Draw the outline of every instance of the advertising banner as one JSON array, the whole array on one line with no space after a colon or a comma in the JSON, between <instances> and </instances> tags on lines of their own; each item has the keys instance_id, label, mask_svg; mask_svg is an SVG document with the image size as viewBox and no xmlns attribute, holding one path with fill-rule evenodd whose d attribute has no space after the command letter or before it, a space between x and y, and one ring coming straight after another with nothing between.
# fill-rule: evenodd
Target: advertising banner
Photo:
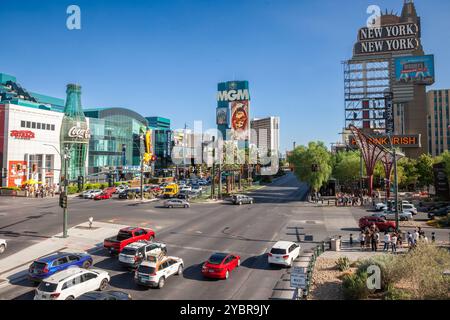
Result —
<instances>
[{"instance_id":1,"label":"advertising banner","mask_svg":"<svg viewBox=\"0 0 450 320\"><path fill-rule=\"evenodd\" d=\"M417 56L399 57L395 59L395 75L397 83L430 85L435 82L434 59L434 55L428 55L424 56Z\"/></svg>"},{"instance_id":2,"label":"advertising banner","mask_svg":"<svg viewBox=\"0 0 450 320\"><path fill-rule=\"evenodd\" d=\"M231 122L232 136L233 140L249 140L249 103L248 99L243 101L239 101L231 102Z\"/></svg>"},{"instance_id":3,"label":"advertising banner","mask_svg":"<svg viewBox=\"0 0 450 320\"><path fill-rule=\"evenodd\" d=\"M27 173L27 162L25 161L9 161L9 166L8 183L8 187L19 187L26 181Z\"/></svg>"},{"instance_id":4,"label":"advertising banner","mask_svg":"<svg viewBox=\"0 0 450 320\"><path fill-rule=\"evenodd\" d=\"M216 113L217 125L228 125L229 121L229 119L228 108L224 107L218 107Z\"/></svg>"},{"instance_id":5,"label":"advertising banner","mask_svg":"<svg viewBox=\"0 0 450 320\"><path fill-rule=\"evenodd\" d=\"M385 136L381 136L371 137L368 140L369 144L379 144L388 147L393 146L401 148L421 148L421 134L417 135L396 135L389 137ZM354 136L349 136L349 141L351 145L357 145L356 141Z\"/></svg>"},{"instance_id":6,"label":"advertising banner","mask_svg":"<svg viewBox=\"0 0 450 320\"><path fill-rule=\"evenodd\" d=\"M184 137L184 132L182 131L175 131L174 133L173 131L173 136L174 146L176 147L181 146L183 145Z\"/></svg>"}]
</instances>

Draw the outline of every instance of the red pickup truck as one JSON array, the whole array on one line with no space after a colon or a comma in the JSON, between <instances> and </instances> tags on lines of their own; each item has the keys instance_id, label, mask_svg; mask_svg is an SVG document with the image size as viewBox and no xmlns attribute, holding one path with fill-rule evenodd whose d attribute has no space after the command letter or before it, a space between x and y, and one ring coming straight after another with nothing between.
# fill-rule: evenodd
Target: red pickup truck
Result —
<instances>
[{"instance_id":1,"label":"red pickup truck","mask_svg":"<svg viewBox=\"0 0 450 320\"><path fill-rule=\"evenodd\" d=\"M153 230L134 227L128 227L120 230L117 236L108 238L104 240L104 248L108 249L111 254L118 254L122 252L123 248L129 244L142 240L147 240L151 241L155 238L155 233Z\"/></svg>"}]
</instances>

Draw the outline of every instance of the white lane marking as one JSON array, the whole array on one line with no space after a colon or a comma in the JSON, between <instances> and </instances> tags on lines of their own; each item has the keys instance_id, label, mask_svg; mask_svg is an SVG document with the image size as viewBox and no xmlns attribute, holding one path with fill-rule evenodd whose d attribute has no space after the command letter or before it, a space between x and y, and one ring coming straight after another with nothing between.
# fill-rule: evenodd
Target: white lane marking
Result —
<instances>
[{"instance_id":1,"label":"white lane marking","mask_svg":"<svg viewBox=\"0 0 450 320\"><path fill-rule=\"evenodd\" d=\"M236 253L234 254L244 255L255 256L259 255L258 253L254 253L244 252L235 251L229 250L231 251L223 250L215 250L200 248L195 247L183 246L166 243L166 244L168 247L172 247L180 249L196 251L209 252L214 253L221 252Z\"/></svg>"}]
</instances>

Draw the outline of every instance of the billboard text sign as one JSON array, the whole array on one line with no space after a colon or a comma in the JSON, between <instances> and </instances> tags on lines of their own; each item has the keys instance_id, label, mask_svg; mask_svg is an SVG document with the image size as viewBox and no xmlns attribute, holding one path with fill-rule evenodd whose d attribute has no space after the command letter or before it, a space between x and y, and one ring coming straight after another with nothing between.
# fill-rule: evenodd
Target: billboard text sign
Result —
<instances>
[{"instance_id":1,"label":"billboard text sign","mask_svg":"<svg viewBox=\"0 0 450 320\"><path fill-rule=\"evenodd\" d=\"M424 56L417 56L399 57L395 58L395 77L397 82L402 83L411 84L409 83L417 84L432 85L435 81L434 55L426 55Z\"/></svg>"},{"instance_id":2,"label":"billboard text sign","mask_svg":"<svg viewBox=\"0 0 450 320\"><path fill-rule=\"evenodd\" d=\"M406 148L421 148L421 135L397 135L390 138L386 136L382 136L370 137L368 141L371 144L378 144L382 145L386 147L390 147L391 145L395 147ZM349 140L351 145L356 146L357 144L355 138L351 135Z\"/></svg>"}]
</instances>

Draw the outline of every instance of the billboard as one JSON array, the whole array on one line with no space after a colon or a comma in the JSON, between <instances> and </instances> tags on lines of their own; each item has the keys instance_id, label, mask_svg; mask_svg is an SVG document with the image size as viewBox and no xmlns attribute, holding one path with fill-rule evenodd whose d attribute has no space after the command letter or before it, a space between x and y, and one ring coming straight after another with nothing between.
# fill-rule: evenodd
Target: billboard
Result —
<instances>
[{"instance_id":1,"label":"billboard","mask_svg":"<svg viewBox=\"0 0 450 320\"><path fill-rule=\"evenodd\" d=\"M27 175L27 162L25 161L9 161L9 166L8 183L8 187L19 187L26 181Z\"/></svg>"},{"instance_id":2,"label":"billboard","mask_svg":"<svg viewBox=\"0 0 450 320\"><path fill-rule=\"evenodd\" d=\"M218 109L217 107L216 113L217 125L228 125L229 120L228 117L228 109L230 108L224 107L219 107Z\"/></svg>"},{"instance_id":3,"label":"billboard","mask_svg":"<svg viewBox=\"0 0 450 320\"><path fill-rule=\"evenodd\" d=\"M371 137L368 140L369 144L379 144L388 147L393 146L401 148L422 148L421 141L421 135L419 134L417 135L396 135L389 137L384 135ZM354 136L349 136L350 145L356 146L357 144L356 140L355 140Z\"/></svg>"},{"instance_id":4,"label":"billboard","mask_svg":"<svg viewBox=\"0 0 450 320\"><path fill-rule=\"evenodd\" d=\"M174 145L175 147L182 146L183 146L184 138L184 132L182 131L174 131L173 133L173 137Z\"/></svg>"},{"instance_id":5,"label":"billboard","mask_svg":"<svg viewBox=\"0 0 450 320\"><path fill-rule=\"evenodd\" d=\"M427 55L423 56L417 56L397 57L394 62L395 68L395 75L396 81L400 83L411 84L417 84L430 85L435 82L434 59L434 55Z\"/></svg>"},{"instance_id":6,"label":"billboard","mask_svg":"<svg viewBox=\"0 0 450 320\"><path fill-rule=\"evenodd\" d=\"M249 140L249 100L244 100L240 101L231 102L231 118L232 140Z\"/></svg>"}]
</instances>

